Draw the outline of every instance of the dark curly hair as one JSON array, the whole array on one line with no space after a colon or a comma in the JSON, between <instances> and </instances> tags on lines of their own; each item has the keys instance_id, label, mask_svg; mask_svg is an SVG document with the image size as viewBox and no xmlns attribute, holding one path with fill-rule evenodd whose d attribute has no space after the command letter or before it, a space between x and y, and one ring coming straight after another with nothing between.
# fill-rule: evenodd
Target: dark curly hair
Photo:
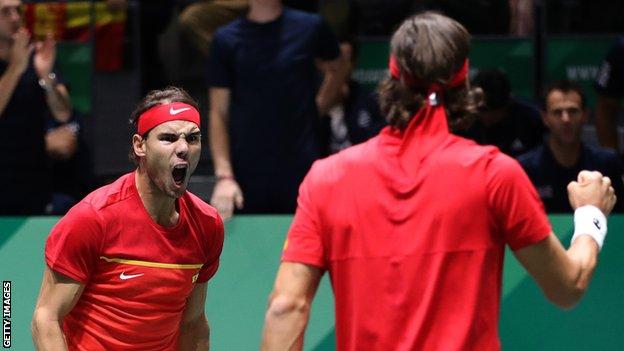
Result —
<instances>
[{"instance_id":1,"label":"dark curly hair","mask_svg":"<svg viewBox=\"0 0 624 351\"><path fill-rule=\"evenodd\" d=\"M390 125L403 131L413 116L423 105L427 96L427 87L434 83L440 84L444 89L442 93L443 103L446 109L451 130L458 130L468 127L476 117L478 108L482 100L481 89L471 89L468 82L464 85L452 88L446 88L448 81L461 67L468 56L470 45L470 35L464 27L454 20L434 12L424 12L405 20L392 37L390 51L395 57L402 73L409 75L418 80L418 86L408 86L401 80L388 76L380 83L378 90L381 109Z\"/></svg>"}]
</instances>

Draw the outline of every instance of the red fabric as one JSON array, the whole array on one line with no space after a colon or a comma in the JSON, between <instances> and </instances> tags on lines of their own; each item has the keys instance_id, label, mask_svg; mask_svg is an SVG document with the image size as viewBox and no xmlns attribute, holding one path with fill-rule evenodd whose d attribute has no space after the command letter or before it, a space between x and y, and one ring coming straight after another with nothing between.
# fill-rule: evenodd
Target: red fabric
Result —
<instances>
[{"instance_id":1,"label":"red fabric","mask_svg":"<svg viewBox=\"0 0 624 351\"><path fill-rule=\"evenodd\" d=\"M149 217L136 190L133 172L122 177L112 184L96 190L77 205L54 227L46 243L45 256L47 265L53 270L85 284L84 292L75 306L62 322L69 350L175 350L181 317L186 301L195 284L205 282L216 273L223 244L223 224L215 210L187 191L178 201L180 216L178 224L169 228L160 226Z\"/></svg>"},{"instance_id":2,"label":"red fabric","mask_svg":"<svg viewBox=\"0 0 624 351\"><path fill-rule=\"evenodd\" d=\"M114 22L95 26L95 69L100 72L109 72L121 70L123 68L124 60L124 36L126 29L126 22ZM89 34L87 29L84 33Z\"/></svg>"},{"instance_id":3,"label":"red fabric","mask_svg":"<svg viewBox=\"0 0 624 351\"><path fill-rule=\"evenodd\" d=\"M408 86L420 86L423 84L418 79L408 74L401 70L395 55L390 55L389 62L389 68L391 75L394 79L401 80ZM454 74L446 85L449 88L456 87L464 83L469 73L469 61L467 58L458 71ZM442 90L442 86L438 84L433 84L430 86L425 88L430 92L438 92Z\"/></svg>"},{"instance_id":4,"label":"red fabric","mask_svg":"<svg viewBox=\"0 0 624 351\"><path fill-rule=\"evenodd\" d=\"M499 350L498 323L503 258L505 243L515 250L541 241L549 235L551 229L537 193L517 162L492 147L483 147L449 133L444 107L429 107L415 116L404 133L387 126L377 137L314 164L300 188L297 211L288 235L282 260L313 265L329 271L335 295L337 350Z\"/></svg>"},{"instance_id":5,"label":"red fabric","mask_svg":"<svg viewBox=\"0 0 624 351\"><path fill-rule=\"evenodd\" d=\"M33 3L24 5L24 22L29 31L39 37L34 39L43 39L42 28L54 34L54 38L58 41L68 41L87 42L93 38L94 44L94 66L97 71L117 71L123 67L123 42L126 24L125 18L109 20L110 12L103 7L96 8L93 34L89 25L89 18L84 18L90 15L89 11L80 11L80 8L84 8L85 3L81 2L69 3ZM70 18L68 14L68 6L71 13L79 18ZM43 16L36 10L45 9Z\"/></svg>"},{"instance_id":6,"label":"red fabric","mask_svg":"<svg viewBox=\"0 0 624 351\"><path fill-rule=\"evenodd\" d=\"M200 126L200 118L199 113L193 106L180 102L173 102L175 103L163 104L151 108L143 113L138 120L137 132L139 135L143 135L155 127L166 122L176 120L183 120L192 122L199 126Z\"/></svg>"}]
</instances>

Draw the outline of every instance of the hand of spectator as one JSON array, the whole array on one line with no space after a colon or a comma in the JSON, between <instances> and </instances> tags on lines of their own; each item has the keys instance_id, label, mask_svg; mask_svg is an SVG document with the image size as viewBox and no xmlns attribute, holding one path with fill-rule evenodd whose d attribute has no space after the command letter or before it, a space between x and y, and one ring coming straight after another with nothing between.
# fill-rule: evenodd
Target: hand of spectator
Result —
<instances>
[{"instance_id":1,"label":"hand of spectator","mask_svg":"<svg viewBox=\"0 0 624 351\"><path fill-rule=\"evenodd\" d=\"M52 159L59 160L66 160L72 157L76 151L77 147L77 138L73 129L69 126L66 125L55 128L45 134L45 140L46 152Z\"/></svg>"},{"instance_id":2,"label":"hand of spectator","mask_svg":"<svg viewBox=\"0 0 624 351\"><path fill-rule=\"evenodd\" d=\"M237 182L233 179L219 179L215 185L210 203L216 208L223 220L226 220L232 217L235 205L237 209L243 208L244 200L242 192Z\"/></svg>"},{"instance_id":3,"label":"hand of spectator","mask_svg":"<svg viewBox=\"0 0 624 351\"><path fill-rule=\"evenodd\" d=\"M56 43L51 33L48 33L45 38L42 42L37 42L35 46L35 50L34 65L36 71L39 78L43 78L47 77L52 70L54 66L56 55Z\"/></svg>"},{"instance_id":4,"label":"hand of spectator","mask_svg":"<svg viewBox=\"0 0 624 351\"><path fill-rule=\"evenodd\" d=\"M586 205L591 205L595 206L599 209L606 215L610 213L614 206L616 199L613 188L611 185L611 180L607 177L603 177L600 172L581 171L578 176L578 181L573 181L568 184L568 195L571 206L575 210L579 207Z\"/></svg>"},{"instance_id":5,"label":"hand of spectator","mask_svg":"<svg viewBox=\"0 0 624 351\"><path fill-rule=\"evenodd\" d=\"M13 45L11 48L9 61L12 68L16 70L21 75L26 69L28 65L30 54L33 48L30 44L30 33L24 28L20 28L12 37L13 41Z\"/></svg>"}]
</instances>

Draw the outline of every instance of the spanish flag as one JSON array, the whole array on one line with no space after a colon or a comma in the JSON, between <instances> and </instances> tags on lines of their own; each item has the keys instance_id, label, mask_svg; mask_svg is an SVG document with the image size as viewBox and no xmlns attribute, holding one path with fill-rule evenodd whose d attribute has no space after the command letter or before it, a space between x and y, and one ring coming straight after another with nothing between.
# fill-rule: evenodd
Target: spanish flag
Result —
<instances>
[{"instance_id":1,"label":"spanish flag","mask_svg":"<svg viewBox=\"0 0 624 351\"><path fill-rule=\"evenodd\" d=\"M25 24L35 38L42 38L48 33L52 33L57 41L63 41L88 42L90 38L91 10L91 3L87 1L78 2L52 2L24 4ZM99 71L112 71L121 69L123 64L123 39L126 22L126 11L110 12L104 2L93 2L94 21L95 69Z\"/></svg>"}]
</instances>

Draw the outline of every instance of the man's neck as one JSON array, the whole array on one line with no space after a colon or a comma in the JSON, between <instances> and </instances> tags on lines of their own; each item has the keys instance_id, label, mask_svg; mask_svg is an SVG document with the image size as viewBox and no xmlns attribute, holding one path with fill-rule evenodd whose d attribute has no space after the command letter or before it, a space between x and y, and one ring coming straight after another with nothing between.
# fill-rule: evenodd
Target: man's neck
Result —
<instances>
[{"instance_id":1,"label":"man's neck","mask_svg":"<svg viewBox=\"0 0 624 351\"><path fill-rule=\"evenodd\" d=\"M577 143L571 144L562 144L557 142L553 137L548 137L548 146L555 159L557 163L563 167L570 168L577 164L580 157L581 151L581 144L580 139Z\"/></svg>"},{"instance_id":2,"label":"man's neck","mask_svg":"<svg viewBox=\"0 0 624 351\"><path fill-rule=\"evenodd\" d=\"M270 22L276 19L281 15L283 10L283 6L281 2L277 1L272 3L266 3L252 0L250 3L250 9L248 14L247 19L253 22L261 23L265 23Z\"/></svg>"},{"instance_id":3,"label":"man's neck","mask_svg":"<svg viewBox=\"0 0 624 351\"><path fill-rule=\"evenodd\" d=\"M146 172L138 168L135 174L135 183L142 202L150 217L157 223L165 227L177 224L179 218L179 214L176 210L175 205L176 199L170 197L163 193L149 178Z\"/></svg>"}]
</instances>

